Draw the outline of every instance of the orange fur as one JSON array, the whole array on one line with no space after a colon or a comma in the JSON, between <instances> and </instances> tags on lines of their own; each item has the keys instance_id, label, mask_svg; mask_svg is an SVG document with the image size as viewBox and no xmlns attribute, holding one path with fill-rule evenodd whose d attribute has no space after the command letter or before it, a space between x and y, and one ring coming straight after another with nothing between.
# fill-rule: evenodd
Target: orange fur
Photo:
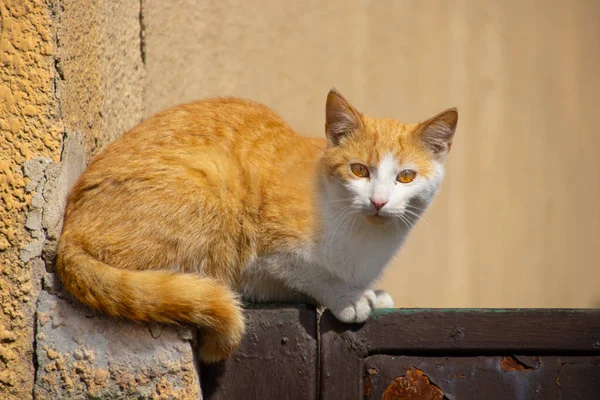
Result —
<instances>
[{"instance_id":1,"label":"orange fur","mask_svg":"<svg viewBox=\"0 0 600 400\"><path fill-rule=\"evenodd\" d=\"M355 179L346 165L350 158L359 158L369 164L375 163L382 154L391 151L404 158L408 153L424 175L431 167L432 151L416 137L423 124L405 125L390 119L376 119L361 115L363 127L347 140L347 146L328 148L326 140L299 136L279 117L263 105L239 99L229 98L193 102L164 111L145 121L108 146L89 166L70 193L58 251L57 270L66 289L81 302L112 315L137 320L196 324L206 330L201 352L205 360L215 361L233 354L244 332L244 322L236 293L244 267L256 258L274 251L293 250L311 243L321 227L315 211L319 176L324 174L343 179Z\"/></svg>"}]
</instances>

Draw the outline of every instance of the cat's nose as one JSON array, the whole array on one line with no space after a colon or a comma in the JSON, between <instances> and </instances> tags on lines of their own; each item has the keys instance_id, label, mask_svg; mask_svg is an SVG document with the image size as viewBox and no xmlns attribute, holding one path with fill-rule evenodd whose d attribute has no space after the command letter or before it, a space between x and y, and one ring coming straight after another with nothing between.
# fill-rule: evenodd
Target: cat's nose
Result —
<instances>
[{"instance_id":1,"label":"cat's nose","mask_svg":"<svg viewBox=\"0 0 600 400\"><path fill-rule=\"evenodd\" d=\"M378 199L370 198L372 204L373 204L377 211L378 211L387 204L387 201L383 201Z\"/></svg>"}]
</instances>

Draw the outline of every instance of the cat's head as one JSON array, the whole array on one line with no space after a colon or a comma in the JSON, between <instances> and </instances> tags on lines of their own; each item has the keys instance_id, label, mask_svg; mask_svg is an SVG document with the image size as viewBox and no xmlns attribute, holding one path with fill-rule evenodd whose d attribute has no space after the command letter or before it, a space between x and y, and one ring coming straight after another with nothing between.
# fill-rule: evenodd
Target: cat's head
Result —
<instances>
[{"instance_id":1,"label":"cat's head","mask_svg":"<svg viewBox=\"0 0 600 400\"><path fill-rule=\"evenodd\" d=\"M448 109L423 122L415 124L405 124L390 118L373 118L360 113L334 88L327 97L326 112L326 135L329 144L321 162L326 178L324 182L327 208L362 214L370 222L377 224L395 220L414 220L415 214L419 216L432 199L443 177L444 170L443 165L445 157L450 150L458 119L457 109Z\"/></svg>"}]
</instances>

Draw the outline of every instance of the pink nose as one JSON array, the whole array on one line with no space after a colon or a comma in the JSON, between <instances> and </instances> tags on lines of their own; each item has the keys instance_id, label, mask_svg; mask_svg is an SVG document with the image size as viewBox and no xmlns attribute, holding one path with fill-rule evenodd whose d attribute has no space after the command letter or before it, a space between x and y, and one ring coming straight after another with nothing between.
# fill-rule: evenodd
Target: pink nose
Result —
<instances>
[{"instance_id":1,"label":"pink nose","mask_svg":"<svg viewBox=\"0 0 600 400\"><path fill-rule=\"evenodd\" d=\"M378 211L387 204L387 201L383 201L375 200L371 198L371 203L373 204L377 211Z\"/></svg>"}]
</instances>

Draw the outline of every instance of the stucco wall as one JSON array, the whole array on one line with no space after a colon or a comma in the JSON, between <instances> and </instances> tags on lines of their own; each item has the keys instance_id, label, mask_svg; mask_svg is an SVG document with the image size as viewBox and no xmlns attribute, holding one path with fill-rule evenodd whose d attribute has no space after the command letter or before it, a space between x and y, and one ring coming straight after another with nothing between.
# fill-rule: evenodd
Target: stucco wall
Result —
<instances>
[{"instance_id":1,"label":"stucco wall","mask_svg":"<svg viewBox=\"0 0 600 400\"><path fill-rule=\"evenodd\" d=\"M44 274L50 280L55 243L60 230L62 214L66 192L85 166L86 158L96 153L109 142L142 119L143 66L140 44L140 4L129 2L91 1L32 1L8 0L0 3L0 203L0 257L2 269L0 275L0 397L23 399L31 397L34 389L34 347L36 343L34 313Z\"/></svg>"},{"instance_id":2,"label":"stucco wall","mask_svg":"<svg viewBox=\"0 0 600 400\"><path fill-rule=\"evenodd\" d=\"M30 180L23 176L23 167L26 161L38 156L43 156L55 161L59 160L62 133L53 83L53 58L54 52L51 16L47 5L42 2L27 3L17 0L0 2L0 193L0 260L2 270L0 274L0 397L12 396L24 398L31 394L33 383L33 318L36 296L40 288L39 260L20 259L19 254L30 242L37 242L41 238L32 238L25 227L26 216L33 194L26 188Z\"/></svg>"}]
</instances>

